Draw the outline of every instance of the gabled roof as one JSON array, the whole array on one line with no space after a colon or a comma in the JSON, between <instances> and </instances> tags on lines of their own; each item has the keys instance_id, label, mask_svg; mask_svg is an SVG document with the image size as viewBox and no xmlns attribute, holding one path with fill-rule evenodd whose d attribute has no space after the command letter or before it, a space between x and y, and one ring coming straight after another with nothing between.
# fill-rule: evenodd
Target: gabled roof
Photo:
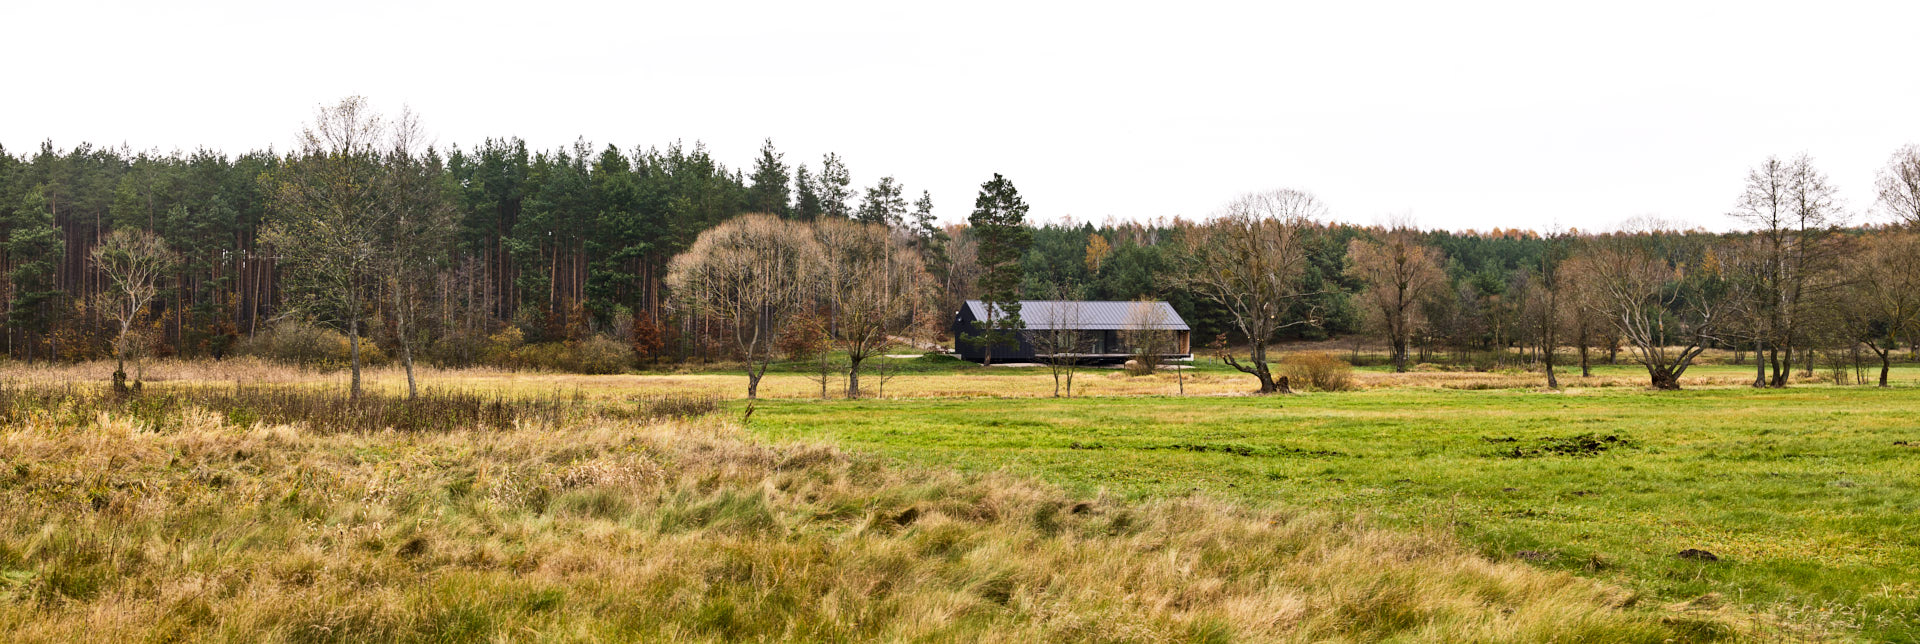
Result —
<instances>
[{"instance_id":1,"label":"gabled roof","mask_svg":"<svg viewBox=\"0 0 1920 644\"><path fill-rule=\"evenodd\" d=\"M1165 301L1073 301L1039 300L1035 301L1021 301L1020 316L1026 329L1045 330L1064 328L1074 328L1088 330L1132 330L1150 328L1183 331L1191 330L1181 316ZM975 320L986 320L988 311L980 300L968 300L965 304Z\"/></svg>"}]
</instances>

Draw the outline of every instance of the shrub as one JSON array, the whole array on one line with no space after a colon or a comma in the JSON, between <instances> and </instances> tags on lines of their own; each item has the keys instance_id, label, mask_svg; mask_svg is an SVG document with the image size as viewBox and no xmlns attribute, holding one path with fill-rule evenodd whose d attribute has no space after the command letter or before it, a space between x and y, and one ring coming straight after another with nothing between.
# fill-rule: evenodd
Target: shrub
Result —
<instances>
[{"instance_id":1,"label":"shrub","mask_svg":"<svg viewBox=\"0 0 1920 644\"><path fill-rule=\"evenodd\" d=\"M287 321L277 324L269 331L238 343L237 353L274 361L324 369L347 368L351 359L351 345L346 335L334 330L295 321ZM387 357L376 344L364 339L360 343L362 363L369 366L387 363Z\"/></svg>"},{"instance_id":2,"label":"shrub","mask_svg":"<svg viewBox=\"0 0 1920 644\"><path fill-rule=\"evenodd\" d=\"M510 368L518 367L519 361L518 353L525 343L525 334L519 327L509 326L500 332L488 337L486 344L480 355L480 360L489 365Z\"/></svg>"},{"instance_id":3,"label":"shrub","mask_svg":"<svg viewBox=\"0 0 1920 644\"><path fill-rule=\"evenodd\" d=\"M594 335L580 341L552 342L525 344L518 344L519 331L511 328L494 336L485 355L485 361L492 366L513 369L525 369L577 373L602 374L618 373L626 369L632 361L633 355L629 347L614 339L604 335Z\"/></svg>"},{"instance_id":4,"label":"shrub","mask_svg":"<svg viewBox=\"0 0 1920 644\"><path fill-rule=\"evenodd\" d=\"M1309 352L1290 355L1285 365L1285 370L1293 387L1318 391L1341 391L1353 388L1351 376L1352 366L1335 355L1325 352Z\"/></svg>"},{"instance_id":5,"label":"shrub","mask_svg":"<svg viewBox=\"0 0 1920 644\"><path fill-rule=\"evenodd\" d=\"M570 370L582 373L595 374L610 374L624 371L628 366L633 355L631 350L619 341L605 335L595 334L582 341L570 343Z\"/></svg>"},{"instance_id":6,"label":"shrub","mask_svg":"<svg viewBox=\"0 0 1920 644\"><path fill-rule=\"evenodd\" d=\"M474 365L482 359L489 347L489 339L478 332L455 331L441 337L424 348L422 354L429 362L442 367L465 367Z\"/></svg>"}]
</instances>

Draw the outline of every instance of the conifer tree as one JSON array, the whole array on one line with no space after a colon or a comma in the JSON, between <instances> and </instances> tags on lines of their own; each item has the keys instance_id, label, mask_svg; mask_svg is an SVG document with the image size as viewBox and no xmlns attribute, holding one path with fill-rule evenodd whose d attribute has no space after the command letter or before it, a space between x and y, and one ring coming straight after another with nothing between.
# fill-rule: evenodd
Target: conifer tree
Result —
<instances>
[{"instance_id":1,"label":"conifer tree","mask_svg":"<svg viewBox=\"0 0 1920 644\"><path fill-rule=\"evenodd\" d=\"M822 167L818 179L818 196L821 206L821 216L839 219L848 219L853 215L848 201L852 198L850 174L841 158L837 154L829 153L824 157Z\"/></svg>"},{"instance_id":2,"label":"conifer tree","mask_svg":"<svg viewBox=\"0 0 1920 644\"><path fill-rule=\"evenodd\" d=\"M747 210L751 212L763 212L786 218L791 218L790 194L788 166L782 163L782 155L777 152L770 138L763 143L752 176L752 182L748 192Z\"/></svg>"},{"instance_id":3,"label":"conifer tree","mask_svg":"<svg viewBox=\"0 0 1920 644\"><path fill-rule=\"evenodd\" d=\"M982 271L978 281L980 298L986 310L986 319L976 322L976 340L985 346L985 363L990 364L993 347L1018 347L1018 333L1025 327L1020 318L1019 290L1022 279L1020 260L1031 240L1032 231L1026 226L1025 216L1029 208L1010 181L997 173L982 185L969 221L978 244L977 257Z\"/></svg>"},{"instance_id":4,"label":"conifer tree","mask_svg":"<svg viewBox=\"0 0 1920 644\"><path fill-rule=\"evenodd\" d=\"M48 332L54 311L51 303L63 293L55 285L55 274L63 260L65 247L57 230L43 186L36 186L26 192L6 224L6 250L13 266L10 273L12 296L9 306L7 323L13 328L30 334L43 335ZM30 341L28 358L33 358Z\"/></svg>"},{"instance_id":5,"label":"conifer tree","mask_svg":"<svg viewBox=\"0 0 1920 644\"><path fill-rule=\"evenodd\" d=\"M862 204L857 213L856 219L865 223L880 224L893 228L903 227L907 204L903 196L903 190L893 177L884 177L874 186L866 190Z\"/></svg>"},{"instance_id":6,"label":"conifer tree","mask_svg":"<svg viewBox=\"0 0 1920 644\"><path fill-rule=\"evenodd\" d=\"M802 221L811 221L820 217L823 211L818 182L805 165L801 164L797 167L794 177L794 188L795 200L793 210L793 218Z\"/></svg>"}]
</instances>

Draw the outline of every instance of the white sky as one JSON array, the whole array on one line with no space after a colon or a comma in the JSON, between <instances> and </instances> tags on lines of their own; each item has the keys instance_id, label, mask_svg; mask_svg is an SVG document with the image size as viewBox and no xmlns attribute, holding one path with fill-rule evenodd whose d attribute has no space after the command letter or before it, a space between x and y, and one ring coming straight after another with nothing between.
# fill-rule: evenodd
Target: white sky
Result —
<instances>
[{"instance_id":1,"label":"white sky","mask_svg":"<svg viewBox=\"0 0 1920 644\"><path fill-rule=\"evenodd\" d=\"M1015 181L1039 220L1203 216L1240 192L1288 186L1318 193L1338 219L1365 223L1406 212L1429 228L1602 227L1644 213L1721 229L1747 169L1770 154L1810 153L1837 185L1854 212L1871 218L1873 177L1896 147L1920 140L1920 85L1913 34L1920 10L1917 2L1298 3L877 3L818 6L790 3L350 2L122 3L69 0L0 4L0 40L8 53L0 88L0 143L17 156L50 139L61 149L82 141L147 148L285 149L318 104L361 93L385 111L411 105L442 146L516 134L537 148L587 141L632 146L701 139L728 165L748 170L762 138L772 137L791 163L838 151L861 186L892 173L911 191L932 190L942 220L964 220L979 183L999 171Z\"/></svg>"}]
</instances>

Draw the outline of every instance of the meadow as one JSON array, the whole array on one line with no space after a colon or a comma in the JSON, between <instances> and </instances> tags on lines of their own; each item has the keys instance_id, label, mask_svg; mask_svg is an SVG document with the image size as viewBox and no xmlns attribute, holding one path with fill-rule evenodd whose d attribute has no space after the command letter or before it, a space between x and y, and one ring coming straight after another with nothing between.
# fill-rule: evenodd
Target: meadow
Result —
<instances>
[{"instance_id":1,"label":"meadow","mask_svg":"<svg viewBox=\"0 0 1920 644\"><path fill-rule=\"evenodd\" d=\"M1033 476L1083 493L1104 492L1131 498L1222 498L1257 507L1314 507L1362 515L1393 527L1448 531L1489 557L1606 580L1671 601L1717 593L1743 606L1834 632L1895 641L1920 639L1920 386L1878 389L1802 383L1784 391L1725 386L1661 393L1628 386L1582 387L1576 381L1559 393L1531 387L1390 387L1274 398L1174 396L1006 401L955 399L771 403L755 414L754 431L773 440L822 439L920 464ZM1679 557L1687 549L1709 552L1715 561ZM1708 381L1738 378L1721 368L1708 370ZM1899 372L1911 384L1914 369Z\"/></svg>"},{"instance_id":2,"label":"meadow","mask_svg":"<svg viewBox=\"0 0 1920 644\"><path fill-rule=\"evenodd\" d=\"M374 404L346 405L339 375L242 362L149 364L147 392L127 401L104 396L102 364L5 368L0 410L0 630L21 641L988 640L1105 641L1915 641L1920 624L1920 369L1901 368L1894 390L1802 383L1781 392L1738 387L1752 373L1736 365L1704 367L1687 392L1646 392L1628 367L1608 366L1551 393L1529 372L1355 373L1357 391L1252 398L1245 379L1204 363L1183 376L1082 371L1078 399L1054 399L1046 369L928 365L890 380L880 400L818 400L819 384L793 371L771 375L752 417L741 424L743 377L723 372L589 376L489 371L427 371L428 404L392 400L404 383L392 369L369 373Z\"/></svg>"}]
</instances>

